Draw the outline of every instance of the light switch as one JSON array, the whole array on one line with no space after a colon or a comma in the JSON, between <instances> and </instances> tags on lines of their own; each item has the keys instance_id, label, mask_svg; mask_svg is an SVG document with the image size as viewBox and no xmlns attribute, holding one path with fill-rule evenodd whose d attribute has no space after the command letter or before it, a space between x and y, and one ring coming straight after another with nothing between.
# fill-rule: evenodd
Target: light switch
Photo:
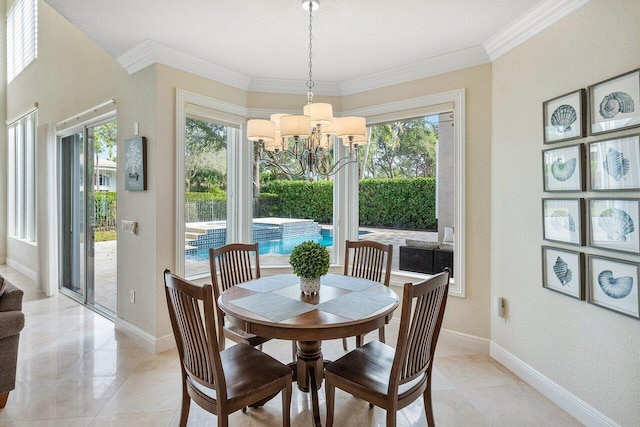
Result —
<instances>
[{"instance_id":1,"label":"light switch","mask_svg":"<svg viewBox=\"0 0 640 427\"><path fill-rule=\"evenodd\" d=\"M137 222L135 221L125 220L121 220L121 228L122 232L134 234L137 234Z\"/></svg>"}]
</instances>

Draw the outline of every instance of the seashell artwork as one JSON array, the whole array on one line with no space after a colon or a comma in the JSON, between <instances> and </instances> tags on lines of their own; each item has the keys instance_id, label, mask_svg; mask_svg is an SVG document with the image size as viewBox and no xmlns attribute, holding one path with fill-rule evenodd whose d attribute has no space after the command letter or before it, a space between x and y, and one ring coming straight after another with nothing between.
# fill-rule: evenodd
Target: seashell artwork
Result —
<instances>
[{"instance_id":1,"label":"seashell artwork","mask_svg":"<svg viewBox=\"0 0 640 427\"><path fill-rule=\"evenodd\" d=\"M608 270L604 270L599 273L598 278L598 283L603 292L608 296L615 299L620 299L629 295L633 287L633 278L628 276L614 278L612 271Z\"/></svg>"},{"instance_id":2,"label":"seashell artwork","mask_svg":"<svg viewBox=\"0 0 640 427\"><path fill-rule=\"evenodd\" d=\"M557 107L554 111L551 116L551 124L556 127L558 132L561 133L567 132L571 130L571 125L576 121L577 117L576 111L573 107L569 105L564 104Z\"/></svg>"},{"instance_id":3,"label":"seashell artwork","mask_svg":"<svg viewBox=\"0 0 640 427\"><path fill-rule=\"evenodd\" d=\"M606 172L616 181L620 181L628 172L630 167L630 163L629 159L625 158L622 153L612 148L609 148L604 163L603 161L603 166Z\"/></svg>"},{"instance_id":4,"label":"seashell artwork","mask_svg":"<svg viewBox=\"0 0 640 427\"><path fill-rule=\"evenodd\" d=\"M553 228L559 231L564 229L568 229L571 233L576 231L575 221L571 215L567 211L561 210L555 210L551 215L551 224Z\"/></svg>"},{"instance_id":5,"label":"seashell artwork","mask_svg":"<svg viewBox=\"0 0 640 427\"><path fill-rule=\"evenodd\" d=\"M551 166L551 173L554 178L559 181L566 181L574 174L577 162L577 158L572 158L564 162L560 158L554 161Z\"/></svg>"},{"instance_id":6,"label":"seashell artwork","mask_svg":"<svg viewBox=\"0 0 640 427\"><path fill-rule=\"evenodd\" d=\"M608 119L612 118L619 113L630 113L634 111L634 102L631 96L624 92L617 91L605 96L600 103L599 112L602 117Z\"/></svg>"},{"instance_id":7,"label":"seashell artwork","mask_svg":"<svg viewBox=\"0 0 640 427\"><path fill-rule=\"evenodd\" d=\"M553 267L554 272L556 276L559 280L562 286L566 286L572 279L572 270L569 268L567 263L559 256L558 256L556 261Z\"/></svg>"},{"instance_id":8,"label":"seashell artwork","mask_svg":"<svg viewBox=\"0 0 640 427\"><path fill-rule=\"evenodd\" d=\"M602 230L606 232L608 239L623 242L627 242L627 235L635 230L633 221L629 214L621 209L613 208L608 208L601 212L598 218L598 224Z\"/></svg>"}]
</instances>

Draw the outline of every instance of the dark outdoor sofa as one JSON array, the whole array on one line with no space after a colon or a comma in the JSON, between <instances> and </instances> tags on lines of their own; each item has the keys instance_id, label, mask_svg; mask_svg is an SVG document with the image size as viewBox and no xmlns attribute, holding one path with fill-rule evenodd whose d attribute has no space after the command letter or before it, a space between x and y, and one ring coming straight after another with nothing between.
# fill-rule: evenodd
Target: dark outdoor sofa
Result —
<instances>
[{"instance_id":1,"label":"dark outdoor sofa","mask_svg":"<svg viewBox=\"0 0 640 427\"><path fill-rule=\"evenodd\" d=\"M400 270L429 274L433 274L441 272L447 267L451 270L451 274L453 278L453 246L446 244L441 244L437 242L425 242L406 239L406 246L400 246L399 265Z\"/></svg>"}]
</instances>

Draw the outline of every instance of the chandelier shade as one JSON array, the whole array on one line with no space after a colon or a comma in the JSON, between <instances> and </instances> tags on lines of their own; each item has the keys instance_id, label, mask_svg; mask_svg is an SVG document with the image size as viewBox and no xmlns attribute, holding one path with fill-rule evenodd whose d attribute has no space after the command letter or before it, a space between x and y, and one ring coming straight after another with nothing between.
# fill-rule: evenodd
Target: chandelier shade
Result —
<instances>
[{"instance_id":1,"label":"chandelier shade","mask_svg":"<svg viewBox=\"0 0 640 427\"><path fill-rule=\"evenodd\" d=\"M306 115L285 115L280 118L280 129L281 135L285 138L308 138L311 134L311 118Z\"/></svg>"},{"instance_id":2,"label":"chandelier shade","mask_svg":"<svg viewBox=\"0 0 640 427\"><path fill-rule=\"evenodd\" d=\"M257 141L270 142L274 140L275 128L275 123L269 120L261 119L256 119L252 120L249 120L247 124L247 138L252 141Z\"/></svg>"},{"instance_id":3,"label":"chandelier shade","mask_svg":"<svg viewBox=\"0 0 640 427\"><path fill-rule=\"evenodd\" d=\"M325 103L309 103L303 107L303 114L308 115L311 119L311 125L315 127L319 126L331 125L334 119L333 116L333 108L331 104Z\"/></svg>"}]
</instances>

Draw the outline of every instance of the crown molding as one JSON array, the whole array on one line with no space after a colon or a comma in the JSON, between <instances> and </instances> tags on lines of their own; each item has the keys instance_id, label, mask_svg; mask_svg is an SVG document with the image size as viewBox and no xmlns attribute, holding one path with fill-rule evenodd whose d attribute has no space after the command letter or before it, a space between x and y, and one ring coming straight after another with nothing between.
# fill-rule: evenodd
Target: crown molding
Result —
<instances>
[{"instance_id":1,"label":"crown molding","mask_svg":"<svg viewBox=\"0 0 640 427\"><path fill-rule=\"evenodd\" d=\"M272 79L251 77L248 91L255 92L298 94L307 94L306 80L296 80ZM314 81L313 91L314 95L329 96L340 96L340 84L337 82L321 81Z\"/></svg>"},{"instance_id":2,"label":"crown molding","mask_svg":"<svg viewBox=\"0 0 640 427\"><path fill-rule=\"evenodd\" d=\"M168 47L150 40L146 40L135 48L121 56L117 60L131 75L149 66L156 63L168 66L225 84L245 90L249 89L250 78L242 74L210 62L198 58L194 56Z\"/></svg>"},{"instance_id":3,"label":"crown molding","mask_svg":"<svg viewBox=\"0 0 640 427\"><path fill-rule=\"evenodd\" d=\"M563 18L574 12L592 0L544 0L535 6L488 40L483 45L484 49L492 62L539 33Z\"/></svg>"},{"instance_id":4,"label":"crown molding","mask_svg":"<svg viewBox=\"0 0 640 427\"><path fill-rule=\"evenodd\" d=\"M482 46L475 46L470 48L434 57L388 70L344 81L340 83L340 94L344 96L393 85L403 83L479 65L490 62L489 58Z\"/></svg>"}]
</instances>

